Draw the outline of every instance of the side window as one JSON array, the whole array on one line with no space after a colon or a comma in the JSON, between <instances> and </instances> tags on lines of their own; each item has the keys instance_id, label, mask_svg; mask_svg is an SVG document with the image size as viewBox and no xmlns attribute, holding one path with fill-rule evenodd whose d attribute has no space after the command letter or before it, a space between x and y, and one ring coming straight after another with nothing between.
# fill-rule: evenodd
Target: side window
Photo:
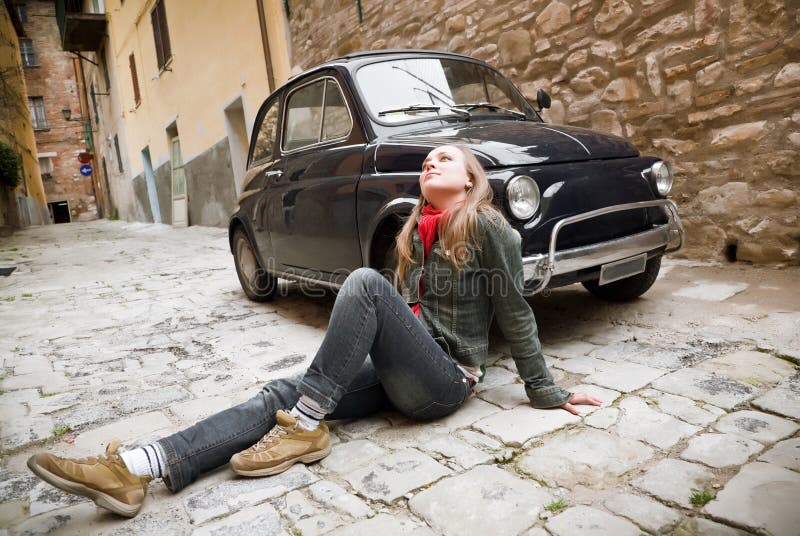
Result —
<instances>
[{"instance_id":1,"label":"side window","mask_svg":"<svg viewBox=\"0 0 800 536\"><path fill-rule=\"evenodd\" d=\"M345 101L338 84L331 80L327 80L326 85L324 113L322 135L322 141L340 138L348 135L352 126L352 122Z\"/></svg>"},{"instance_id":2,"label":"side window","mask_svg":"<svg viewBox=\"0 0 800 536\"><path fill-rule=\"evenodd\" d=\"M279 99L275 99L266 112L259 127L251 162L258 162L264 160L272 160L277 133L278 111L278 107Z\"/></svg>"}]
</instances>

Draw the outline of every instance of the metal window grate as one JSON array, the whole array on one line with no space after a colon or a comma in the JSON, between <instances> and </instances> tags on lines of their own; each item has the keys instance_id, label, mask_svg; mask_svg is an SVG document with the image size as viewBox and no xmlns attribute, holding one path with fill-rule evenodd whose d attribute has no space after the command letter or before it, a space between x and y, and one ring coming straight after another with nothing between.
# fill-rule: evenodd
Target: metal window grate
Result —
<instances>
[{"instance_id":1,"label":"metal window grate","mask_svg":"<svg viewBox=\"0 0 800 536\"><path fill-rule=\"evenodd\" d=\"M34 50L33 43L31 39L20 39L20 49L22 60L22 62L25 67L29 67L37 65L36 55Z\"/></svg>"}]
</instances>

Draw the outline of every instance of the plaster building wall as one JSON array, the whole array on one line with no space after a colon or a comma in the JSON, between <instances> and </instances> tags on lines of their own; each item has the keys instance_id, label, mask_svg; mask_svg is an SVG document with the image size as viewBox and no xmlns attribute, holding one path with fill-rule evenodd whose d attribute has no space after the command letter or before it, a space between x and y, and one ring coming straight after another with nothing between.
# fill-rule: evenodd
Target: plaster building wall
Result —
<instances>
[{"instance_id":1,"label":"plaster building wall","mask_svg":"<svg viewBox=\"0 0 800 536\"><path fill-rule=\"evenodd\" d=\"M38 163L36 142L28 108L27 94L20 52L18 30L24 30L17 20L17 29L12 22L12 13L7 2L0 2L0 141L15 150L21 157L23 181L15 192L6 191L1 186L2 199L0 199L0 226L11 226L49 223L45 194Z\"/></svg>"},{"instance_id":2,"label":"plaster building wall","mask_svg":"<svg viewBox=\"0 0 800 536\"><path fill-rule=\"evenodd\" d=\"M36 57L36 65L24 68L29 97L42 97L47 123L35 129L39 158L50 159L52 171L43 175L43 180L48 203L68 202L71 221L86 221L98 218L98 209L91 177L81 175L79 169L81 164L77 157L79 153L88 149L84 122L88 117L88 110L82 105L79 90L79 60L61 48L60 36L55 16L55 3L47 0L27 0L24 4L27 14L27 21L22 23L26 34L32 42ZM71 120L66 120L62 112L64 108L70 108Z\"/></svg>"},{"instance_id":3,"label":"plaster building wall","mask_svg":"<svg viewBox=\"0 0 800 536\"><path fill-rule=\"evenodd\" d=\"M249 136L258 108L270 92L256 2L242 0L226 3L225 7L172 0L164 0L171 56L163 68L159 68L151 14L158 4L155 0L110 0L105 3L109 35L103 52L110 75L112 96L100 105L100 127L114 206L121 218L172 223L172 141L178 137L187 183L189 224L225 226L236 205L237 193L240 189ZM284 82L290 73L282 5L279 0L264 0L273 72L273 85ZM114 149L108 142L115 132L120 139L124 173L109 165ZM101 84L102 68L87 69L88 79ZM136 102L130 56L134 58L140 101ZM147 154L153 175L148 180ZM243 143L237 137L242 131L247 133Z\"/></svg>"},{"instance_id":4,"label":"plaster building wall","mask_svg":"<svg viewBox=\"0 0 800 536\"><path fill-rule=\"evenodd\" d=\"M798 217L800 122L800 3L777 0L752 1L746 0L456 0L361 2L363 22L359 23L356 2L315 0L289 3L293 68L301 70L352 51L389 48L424 48L464 53L491 63L516 83L532 101L539 87L551 93L554 103L546 115L549 121L606 130L630 139L643 152L672 161L677 179L671 196L678 204L688 232L684 254L696 258L742 260L763 263L800 263L800 223Z\"/></svg>"}]
</instances>

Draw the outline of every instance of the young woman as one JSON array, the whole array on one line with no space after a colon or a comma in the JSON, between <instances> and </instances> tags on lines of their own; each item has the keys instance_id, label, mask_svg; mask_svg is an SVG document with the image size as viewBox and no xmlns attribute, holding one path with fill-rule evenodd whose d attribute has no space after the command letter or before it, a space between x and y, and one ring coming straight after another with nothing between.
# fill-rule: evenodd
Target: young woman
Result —
<instances>
[{"instance_id":1,"label":"young woman","mask_svg":"<svg viewBox=\"0 0 800 536\"><path fill-rule=\"evenodd\" d=\"M465 148L443 145L426 156L420 178L422 196L397 238L399 292L377 271L359 268L348 277L336 298L325 339L307 371L301 376L269 382L255 397L143 448L119 452L119 441L111 441L104 456L81 459L60 458L44 452L28 459L28 467L41 478L60 489L92 498L99 505L124 516L135 516L141 508L150 479L163 478L168 488L176 493L205 472L229 462L234 472L248 477L278 474L298 462L310 463L326 457L330 451L329 430L322 419L358 418L388 407L416 419L436 419L456 411L470 396L473 384L481 379L487 355L489 325L494 315L502 329L533 407L562 408L576 414L576 404L600 405L600 401L585 394L573 394L556 386L543 360L534 317L523 295L520 238L491 204L492 190L477 158Z\"/></svg>"}]
</instances>

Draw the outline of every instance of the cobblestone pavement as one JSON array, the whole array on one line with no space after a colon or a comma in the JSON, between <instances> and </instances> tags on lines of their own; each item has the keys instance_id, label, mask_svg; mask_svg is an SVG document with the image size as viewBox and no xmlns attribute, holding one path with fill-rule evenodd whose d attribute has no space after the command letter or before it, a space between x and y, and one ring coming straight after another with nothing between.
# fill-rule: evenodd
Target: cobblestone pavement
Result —
<instances>
[{"instance_id":1,"label":"cobblestone pavement","mask_svg":"<svg viewBox=\"0 0 800 536\"><path fill-rule=\"evenodd\" d=\"M266 380L299 371L308 364L323 336L332 303L329 293L308 298L295 285L285 285L285 295L268 304L249 303L239 288L224 230L103 221L25 229L0 243L0 266L17 266L11 277L0 277L0 356L2 360L0 456L0 534L392 534L615 535L650 533L729 535L744 533L796 535L800 532L800 375L800 270L666 261L660 281L642 300L626 305L600 303L576 285L532 300L550 368L561 385L592 392L604 401L603 408L583 408L582 416L530 408L501 337L494 336L491 367L477 397L450 418L418 425L390 412L361 421L333 423L335 447L327 460L265 479L240 479L225 466L173 496L161 483L152 484L142 514L127 521L38 481L25 468L26 457L43 447L69 457L96 454L115 436L129 446L149 442L250 396Z\"/></svg>"}]
</instances>

